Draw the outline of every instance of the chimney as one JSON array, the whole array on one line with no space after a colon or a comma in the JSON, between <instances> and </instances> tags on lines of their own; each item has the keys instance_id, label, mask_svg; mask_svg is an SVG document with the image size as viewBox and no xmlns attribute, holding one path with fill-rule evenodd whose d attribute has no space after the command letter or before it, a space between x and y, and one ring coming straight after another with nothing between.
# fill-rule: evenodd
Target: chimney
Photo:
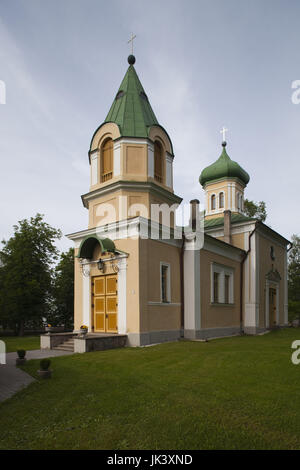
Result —
<instances>
[{"instance_id":1,"label":"chimney","mask_svg":"<svg viewBox=\"0 0 300 470\"><path fill-rule=\"evenodd\" d=\"M229 244L231 244L231 211L229 210L225 210L224 213L224 241Z\"/></svg>"},{"instance_id":2,"label":"chimney","mask_svg":"<svg viewBox=\"0 0 300 470\"><path fill-rule=\"evenodd\" d=\"M192 232L196 230L196 225L197 217L199 217L199 204L200 204L199 200L195 199L190 201L191 208L190 215L190 224L192 228Z\"/></svg>"}]
</instances>

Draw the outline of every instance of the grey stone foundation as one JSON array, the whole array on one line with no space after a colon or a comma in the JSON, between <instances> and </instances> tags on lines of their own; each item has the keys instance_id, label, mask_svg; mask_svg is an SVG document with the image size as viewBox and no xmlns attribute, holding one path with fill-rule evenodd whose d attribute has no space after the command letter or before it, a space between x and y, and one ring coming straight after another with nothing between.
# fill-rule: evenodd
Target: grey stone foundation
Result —
<instances>
[{"instance_id":1,"label":"grey stone foundation","mask_svg":"<svg viewBox=\"0 0 300 470\"><path fill-rule=\"evenodd\" d=\"M179 340L181 336L181 330L164 330L162 331L153 331L145 333L127 333L127 346L133 347L144 346L152 344Z\"/></svg>"},{"instance_id":2,"label":"grey stone foundation","mask_svg":"<svg viewBox=\"0 0 300 470\"><path fill-rule=\"evenodd\" d=\"M82 353L96 351L100 351L110 349L121 348L125 346L127 337L126 335L111 335L107 334L102 336L98 335L88 335L85 337L78 337L74 338L74 353Z\"/></svg>"},{"instance_id":3,"label":"grey stone foundation","mask_svg":"<svg viewBox=\"0 0 300 470\"><path fill-rule=\"evenodd\" d=\"M263 332L267 331L267 329L266 328L258 327L251 327L247 326L249 327L243 327L243 330L245 334L250 335L256 335Z\"/></svg>"},{"instance_id":4,"label":"grey stone foundation","mask_svg":"<svg viewBox=\"0 0 300 470\"><path fill-rule=\"evenodd\" d=\"M240 332L240 327L226 327L222 328L207 328L199 330L184 330L184 338L187 339L204 339L216 337L230 336L235 335L240 335L241 331Z\"/></svg>"}]
</instances>

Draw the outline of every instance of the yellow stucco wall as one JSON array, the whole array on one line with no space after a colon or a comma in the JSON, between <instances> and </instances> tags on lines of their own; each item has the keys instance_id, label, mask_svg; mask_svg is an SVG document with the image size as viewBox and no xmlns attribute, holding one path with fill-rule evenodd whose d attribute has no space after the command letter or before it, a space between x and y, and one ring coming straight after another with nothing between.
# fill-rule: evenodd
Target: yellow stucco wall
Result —
<instances>
[{"instance_id":1,"label":"yellow stucco wall","mask_svg":"<svg viewBox=\"0 0 300 470\"><path fill-rule=\"evenodd\" d=\"M236 326L237 328L240 324L240 263L212 252L205 250L201 250L200 255L200 281L201 303L201 324L202 328L212 328ZM230 306L222 304L216 305L211 303L211 264L214 262L234 269L234 305Z\"/></svg>"},{"instance_id":2,"label":"yellow stucco wall","mask_svg":"<svg viewBox=\"0 0 300 470\"><path fill-rule=\"evenodd\" d=\"M231 234L231 244L238 248L245 250L245 238L244 233L240 233L238 234ZM218 239L222 241L224 241L224 236L220 236L222 237L215 237Z\"/></svg>"},{"instance_id":3,"label":"yellow stucco wall","mask_svg":"<svg viewBox=\"0 0 300 470\"><path fill-rule=\"evenodd\" d=\"M140 240L140 295L141 317L141 331L145 332L149 331L170 330L176 330L180 329L181 317L180 265L180 248L159 241L151 240ZM161 302L160 271L160 262L165 262L170 264L171 283L171 304L156 305ZM149 304L149 302L155 302L155 304Z\"/></svg>"}]
</instances>

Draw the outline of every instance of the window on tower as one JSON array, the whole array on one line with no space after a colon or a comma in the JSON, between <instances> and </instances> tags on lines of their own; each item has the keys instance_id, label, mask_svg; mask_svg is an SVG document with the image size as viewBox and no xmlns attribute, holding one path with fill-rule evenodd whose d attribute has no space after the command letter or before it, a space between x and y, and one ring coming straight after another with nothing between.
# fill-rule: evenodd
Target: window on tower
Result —
<instances>
[{"instance_id":1,"label":"window on tower","mask_svg":"<svg viewBox=\"0 0 300 470\"><path fill-rule=\"evenodd\" d=\"M107 139L102 146L101 151L101 164L100 168L101 174L101 182L104 182L112 178L113 174L113 143L112 139Z\"/></svg>"},{"instance_id":2,"label":"window on tower","mask_svg":"<svg viewBox=\"0 0 300 470\"><path fill-rule=\"evenodd\" d=\"M155 141L154 146L154 179L159 182L163 184L163 169L164 165L163 154L163 149L161 144L157 141Z\"/></svg>"},{"instance_id":3,"label":"window on tower","mask_svg":"<svg viewBox=\"0 0 300 470\"><path fill-rule=\"evenodd\" d=\"M213 194L211 197L211 210L215 210L216 208L216 196Z\"/></svg>"},{"instance_id":4,"label":"window on tower","mask_svg":"<svg viewBox=\"0 0 300 470\"><path fill-rule=\"evenodd\" d=\"M224 208L224 194L222 191L219 195L219 208Z\"/></svg>"},{"instance_id":5,"label":"window on tower","mask_svg":"<svg viewBox=\"0 0 300 470\"><path fill-rule=\"evenodd\" d=\"M238 191L237 196L237 209L240 210L241 208L241 201L240 194Z\"/></svg>"}]
</instances>

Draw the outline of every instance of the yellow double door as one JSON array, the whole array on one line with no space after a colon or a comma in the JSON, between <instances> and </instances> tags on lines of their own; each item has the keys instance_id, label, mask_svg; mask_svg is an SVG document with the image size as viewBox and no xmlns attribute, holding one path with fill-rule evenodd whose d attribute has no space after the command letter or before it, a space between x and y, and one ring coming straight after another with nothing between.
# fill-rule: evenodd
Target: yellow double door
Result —
<instances>
[{"instance_id":1,"label":"yellow double door","mask_svg":"<svg viewBox=\"0 0 300 470\"><path fill-rule=\"evenodd\" d=\"M117 333L117 312L118 308L117 275L105 275L93 278L92 283L92 310L94 318L94 332L100 332Z\"/></svg>"}]
</instances>

